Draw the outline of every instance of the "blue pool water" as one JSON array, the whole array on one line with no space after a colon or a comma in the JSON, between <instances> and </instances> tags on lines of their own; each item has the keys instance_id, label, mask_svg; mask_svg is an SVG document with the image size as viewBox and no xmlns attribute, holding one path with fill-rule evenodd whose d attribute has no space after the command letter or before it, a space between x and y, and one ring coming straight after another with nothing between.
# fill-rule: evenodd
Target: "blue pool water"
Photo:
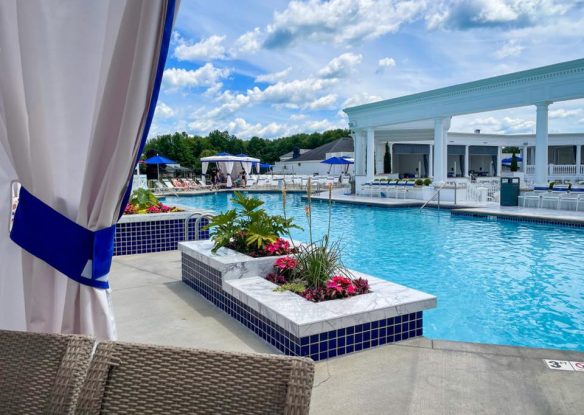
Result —
<instances>
[{"instance_id":1,"label":"blue pool water","mask_svg":"<svg viewBox=\"0 0 584 415\"><path fill-rule=\"evenodd\" d=\"M430 293L438 296L438 307L425 313L425 336L439 339L584 351L584 229L519 222L455 216L444 210L407 208L391 209L335 203L332 209L332 238L340 238L344 245L343 259L347 267ZM167 198L167 203L221 211L234 207L227 192L209 195ZM304 211L306 203L299 194L287 194L287 212L306 230L293 232L293 238L308 241L307 223ZM313 233L320 236L326 230L328 214L327 202L314 202L313 207ZM264 193L256 195L265 201L265 207L273 214L282 213L281 194Z\"/></svg>"}]
</instances>

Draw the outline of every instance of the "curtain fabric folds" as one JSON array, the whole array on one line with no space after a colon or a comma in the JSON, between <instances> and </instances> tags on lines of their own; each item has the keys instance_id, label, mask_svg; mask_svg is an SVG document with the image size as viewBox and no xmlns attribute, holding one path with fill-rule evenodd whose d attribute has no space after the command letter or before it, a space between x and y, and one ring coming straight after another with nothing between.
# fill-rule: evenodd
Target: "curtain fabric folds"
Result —
<instances>
[{"instance_id":1,"label":"curtain fabric folds","mask_svg":"<svg viewBox=\"0 0 584 415\"><path fill-rule=\"evenodd\" d=\"M8 221L10 180L17 179L27 191L59 214L87 230L95 232L112 226L118 219L153 113L176 7L175 0L151 1L102 0L94 2L4 0L0 4L0 61L3 65L0 86L0 219ZM70 279L45 262L11 242L5 225L0 230L0 327L49 332L81 333L113 340L116 336L109 290L93 288ZM60 235L37 235L57 245ZM63 257L71 254L63 250Z\"/></svg>"}]
</instances>

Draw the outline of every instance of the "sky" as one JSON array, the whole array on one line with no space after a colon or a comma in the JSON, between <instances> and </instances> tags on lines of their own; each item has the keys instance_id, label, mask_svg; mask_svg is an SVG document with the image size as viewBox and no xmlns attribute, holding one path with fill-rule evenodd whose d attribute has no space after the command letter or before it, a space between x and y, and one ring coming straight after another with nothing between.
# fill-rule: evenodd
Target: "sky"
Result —
<instances>
[{"instance_id":1,"label":"sky","mask_svg":"<svg viewBox=\"0 0 584 415\"><path fill-rule=\"evenodd\" d=\"M251 0L238 1L181 0L150 137L180 131L203 136L216 129L247 139L253 137L274 138L298 133L348 127L343 108L584 57L584 0L351 0L307 1ZM450 131L517 134L535 132L535 106L454 117ZM550 132L584 132L584 99L551 104L549 126Z\"/></svg>"}]
</instances>

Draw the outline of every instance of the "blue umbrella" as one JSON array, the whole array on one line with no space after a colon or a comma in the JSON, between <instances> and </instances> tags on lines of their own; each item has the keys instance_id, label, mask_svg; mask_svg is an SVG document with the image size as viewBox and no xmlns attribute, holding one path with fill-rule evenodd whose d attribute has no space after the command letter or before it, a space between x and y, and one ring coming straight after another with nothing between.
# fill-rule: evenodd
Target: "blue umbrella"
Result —
<instances>
[{"instance_id":1,"label":"blue umbrella","mask_svg":"<svg viewBox=\"0 0 584 415\"><path fill-rule=\"evenodd\" d=\"M502 158L501 163L505 165L508 164L510 165L512 161L512 157L508 157L508 158L503 159ZM516 158L518 162L522 162L523 160L521 156L516 156Z\"/></svg>"},{"instance_id":2,"label":"blue umbrella","mask_svg":"<svg viewBox=\"0 0 584 415\"><path fill-rule=\"evenodd\" d=\"M176 164L178 163L165 157L157 155L147 159L145 161L146 164L156 164L157 166L157 179L159 179L159 165L162 164Z\"/></svg>"},{"instance_id":3,"label":"blue umbrella","mask_svg":"<svg viewBox=\"0 0 584 415\"><path fill-rule=\"evenodd\" d=\"M332 169L332 165L346 165L348 170L348 165L353 164L354 164L354 161L348 160L347 158L343 157L329 157L331 158L321 161L321 163L330 164ZM330 167L329 169L329 174L330 172Z\"/></svg>"}]
</instances>

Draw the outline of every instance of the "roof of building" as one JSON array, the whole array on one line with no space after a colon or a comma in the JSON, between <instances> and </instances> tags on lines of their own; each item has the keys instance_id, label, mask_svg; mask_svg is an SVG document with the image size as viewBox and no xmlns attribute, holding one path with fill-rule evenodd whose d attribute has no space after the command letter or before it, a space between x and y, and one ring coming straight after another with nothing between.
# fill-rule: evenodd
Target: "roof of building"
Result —
<instances>
[{"instance_id":1,"label":"roof of building","mask_svg":"<svg viewBox=\"0 0 584 415\"><path fill-rule=\"evenodd\" d=\"M336 140L325 144L309 151L294 159L289 161L309 161L324 160L327 153L352 152L354 151L353 137L343 137Z\"/></svg>"},{"instance_id":2,"label":"roof of building","mask_svg":"<svg viewBox=\"0 0 584 415\"><path fill-rule=\"evenodd\" d=\"M291 151L281 156L280 157L280 161L287 161L293 158L294 152L295 151ZM299 149L299 152L301 155L310 151L312 150L310 149Z\"/></svg>"}]
</instances>

